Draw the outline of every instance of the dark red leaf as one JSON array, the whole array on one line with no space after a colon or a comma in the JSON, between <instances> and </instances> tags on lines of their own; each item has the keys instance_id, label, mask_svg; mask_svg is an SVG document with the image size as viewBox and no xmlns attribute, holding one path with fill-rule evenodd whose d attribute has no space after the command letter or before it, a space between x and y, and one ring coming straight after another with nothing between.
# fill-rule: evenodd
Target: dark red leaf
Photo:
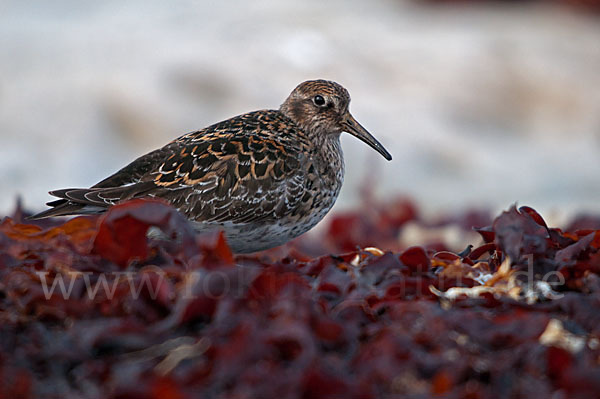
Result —
<instances>
[{"instance_id":1,"label":"dark red leaf","mask_svg":"<svg viewBox=\"0 0 600 399\"><path fill-rule=\"evenodd\" d=\"M520 261L522 256L529 255L543 254L548 247L549 235L547 229L537 223L534 219L527 215L518 212L514 206L508 211L504 212L494 221L493 226L495 234L495 242L499 249L506 253L514 262Z\"/></svg>"},{"instance_id":2,"label":"dark red leaf","mask_svg":"<svg viewBox=\"0 0 600 399\"><path fill-rule=\"evenodd\" d=\"M547 363L547 369L548 377L552 379L560 379L563 374L572 366L573 360L572 355L566 350L555 346L551 346L546 349Z\"/></svg>"},{"instance_id":3,"label":"dark red leaf","mask_svg":"<svg viewBox=\"0 0 600 399\"><path fill-rule=\"evenodd\" d=\"M496 244L492 242L480 246L472 250L470 254L469 253L469 258L472 260L476 260L478 259L487 252L491 254L496 248Z\"/></svg>"},{"instance_id":4,"label":"dark red leaf","mask_svg":"<svg viewBox=\"0 0 600 399\"><path fill-rule=\"evenodd\" d=\"M407 249L400 255L400 260L403 264L407 266L414 272L419 273L423 273L428 271L431 263L423 247L418 246L414 246Z\"/></svg>"},{"instance_id":5,"label":"dark red leaf","mask_svg":"<svg viewBox=\"0 0 600 399\"><path fill-rule=\"evenodd\" d=\"M146 260L149 255L149 249L146 234L150 227L157 227L168 237L174 239L179 238L188 248L193 249L194 235L185 218L171 207L167 206L164 202L156 200L133 200L128 202L111 207L107 213L102 216L93 247L94 252L124 268L132 261L136 259L140 261Z\"/></svg>"},{"instance_id":6,"label":"dark red leaf","mask_svg":"<svg viewBox=\"0 0 600 399\"><path fill-rule=\"evenodd\" d=\"M546 223L539 213L532 208L527 206L523 206L519 208L519 212L522 214L526 214L530 216L537 224L546 228L548 227Z\"/></svg>"}]
</instances>

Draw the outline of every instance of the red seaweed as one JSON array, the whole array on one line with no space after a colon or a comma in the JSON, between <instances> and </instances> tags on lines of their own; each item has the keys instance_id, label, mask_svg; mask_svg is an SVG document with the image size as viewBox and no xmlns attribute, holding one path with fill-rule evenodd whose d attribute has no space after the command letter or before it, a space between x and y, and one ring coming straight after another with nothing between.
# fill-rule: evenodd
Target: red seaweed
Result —
<instances>
[{"instance_id":1,"label":"red seaweed","mask_svg":"<svg viewBox=\"0 0 600 399\"><path fill-rule=\"evenodd\" d=\"M600 395L600 231L594 217L579 218L566 230L548 227L541 215L530 207L512 208L498 216L489 226L472 225L487 218L472 212L446 221L461 228L466 237L473 228L484 238L462 252L442 241L439 252L426 244L407 247L399 237L408 222L429 228L420 218L416 205L404 198L385 203L369 203L366 212L354 211L332 217L325 229L276 249L246 256L233 256L222 233L195 235L189 223L171 207L159 201L131 201L114 207L102 216L33 225L20 223L24 210L0 222L0 399L49 397L122 398L220 398L249 397L314 398L442 397L446 398L547 397L589 398Z\"/></svg>"}]
</instances>

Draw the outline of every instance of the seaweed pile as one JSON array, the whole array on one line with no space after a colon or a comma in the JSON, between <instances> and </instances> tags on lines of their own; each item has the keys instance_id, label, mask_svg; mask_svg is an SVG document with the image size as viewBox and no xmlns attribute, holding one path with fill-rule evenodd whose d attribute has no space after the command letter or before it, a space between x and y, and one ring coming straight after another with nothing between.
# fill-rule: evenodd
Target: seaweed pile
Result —
<instances>
[{"instance_id":1,"label":"seaweed pile","mask_svg":"<svg viewBox=\"0 0 600 399\"><path fill-rule=\"evenodd\" d=\"M83 217L34 225L24 223L21 209L0 223L0 398L332 398L431 398L599 397L600 391L600 226L597 219L579 220L566 229L550 228L534 209L513 207L487 222L485 217L462 218L445 222L475 228L482 239L460 252L443 243L404 247L398 237L408 224L424 225L414 204L404 199L370 205L368 215L358 211L332 217L318 237L301 238L285 247L249 256L232 255L222 234L196 236L185 218L161 202L136 200L118 205L100 217ZM161 229L162 235L147 235L149 229Z\"/></svg>"}]
</instances>

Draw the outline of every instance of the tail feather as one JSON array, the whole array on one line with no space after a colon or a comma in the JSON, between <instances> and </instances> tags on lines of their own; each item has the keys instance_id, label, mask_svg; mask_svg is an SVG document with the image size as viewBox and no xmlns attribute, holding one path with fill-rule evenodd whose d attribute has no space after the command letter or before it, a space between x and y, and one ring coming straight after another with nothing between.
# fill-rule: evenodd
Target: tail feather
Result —
<instances>
[{"instance_id":1,"label":"tail feather","mask_svg":"<svg viewBox=\"0 0 600 399\"><path fill-rule=\"evenodd\" d=\"M25 219L30 220L37 220L52 217L77 215L92 214L100 214L108 209L104 207L75 203L62 199L64 200L56 200L46 204L53 207L46 210L28 217Z\"/></svg>"},{"instance_id":2,"label":"tail feather","mask_svg":"<svg viewBox=\"0 0 600 399\"><path fill-rule=\"evenodd\" d=\"M59 198L46 204L52 208L39 213L27 218L27 219L32 220L58 216L78 215L87 214L96 214L104 212L112 205L121 201L137 197L143 196L156 187L153 181L148 181L116 187L96 188L85 189L75 188L64 189L51 191L50 194Z\"/></svg>"}]
</instances>

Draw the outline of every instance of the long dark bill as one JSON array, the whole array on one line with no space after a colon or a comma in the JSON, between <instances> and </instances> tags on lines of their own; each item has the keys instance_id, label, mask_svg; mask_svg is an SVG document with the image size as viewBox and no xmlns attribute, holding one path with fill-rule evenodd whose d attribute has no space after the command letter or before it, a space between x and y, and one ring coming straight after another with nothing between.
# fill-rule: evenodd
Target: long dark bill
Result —
<instances>
[{"instance_id":1,"label":"long dark bill","mask_svg":"<svg viewBox=\"0 0 600 399\"><path fill-rule=\"evenodd\" d=\"M385 158L389 161L392 160L391 154L385 149L381 143L377 140L349 113L348 113L345 120L343 124L345 131L358 138L367 144L381 154Z\"/></svg>"}]
</instances>

